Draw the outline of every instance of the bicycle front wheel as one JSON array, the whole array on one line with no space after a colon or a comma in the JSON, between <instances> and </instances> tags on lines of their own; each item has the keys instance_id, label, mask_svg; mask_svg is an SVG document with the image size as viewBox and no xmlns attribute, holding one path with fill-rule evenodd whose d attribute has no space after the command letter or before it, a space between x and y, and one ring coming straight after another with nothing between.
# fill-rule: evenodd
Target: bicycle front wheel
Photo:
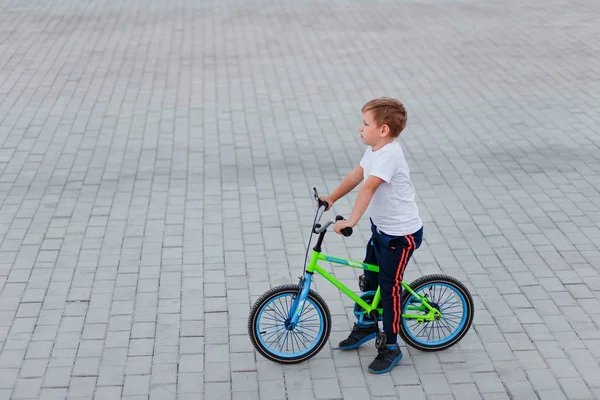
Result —
<instances>
[{"instance_id":1,"label":"bicycle front wheel","mask_svg":"<svg viewBox=\"0 0 600 400\"><path fill-rule=\"evenodd\" d=\"M300 291L299 285L288 284L276 287L271 289L262 295L254 304L249 315L248 330L251 341L255 348L260 354L268 359L279 363L288 364L298 363L308 360L319 352L327 342L331 328L331 317L330 312L325 302L318 294L311 290L302 308L299 321L295 327L290 328L290 310Z\"/></svg>"}]
</instances>

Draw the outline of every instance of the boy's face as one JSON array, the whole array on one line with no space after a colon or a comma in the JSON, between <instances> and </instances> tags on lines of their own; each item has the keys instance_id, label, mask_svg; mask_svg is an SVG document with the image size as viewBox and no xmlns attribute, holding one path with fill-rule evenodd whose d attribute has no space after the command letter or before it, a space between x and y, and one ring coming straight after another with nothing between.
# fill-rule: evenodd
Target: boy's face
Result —
<instances>
[{"instance_id":1,"label":"boy's face","mask_svg":"<svg viewBox=\"0 0 600 400\"><path fill-rule=\"evenodd\" d=\"M363 121L362 122L359 129L363 143L369 146L374 146L376 145L387 136L384 132L387 130L382 126L377 126L377 125L373 118L371 111L367 111L362 114Z\"/></svg>"}]
</instances>

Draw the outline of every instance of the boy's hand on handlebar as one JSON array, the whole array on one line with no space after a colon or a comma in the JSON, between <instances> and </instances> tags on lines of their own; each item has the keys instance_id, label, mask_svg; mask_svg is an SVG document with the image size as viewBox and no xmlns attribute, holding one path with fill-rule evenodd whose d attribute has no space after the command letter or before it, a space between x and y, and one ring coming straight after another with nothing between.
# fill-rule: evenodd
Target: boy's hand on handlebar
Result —
<instances>
[{"instance_id":1,"label":"boy's hand on handlebar","mask_svg":"<svg viewBox=\"0 0 600 400\"><path fill-rule=\"evenodd\" d=\"M330 210L334 202L331 198L330 196L319 196L319 199L322 201L327 203L327 205L325 211L326 211ZM319 204L316 205L319 206Z\"/></svg>"},{"instance_id":2,"label":"boy's hand on handlebar","mask_svg":"<svg viewBox=\"0 0 600 400\"><path fill-rule=\"evenodd\" d=\"M338 220L333 226L333 230L337 233L341 235L343 235L343 233L341 231L345 228L349 227L352 228L353 226L348 221L344 220Z\"/></svg>"}]
</instances>

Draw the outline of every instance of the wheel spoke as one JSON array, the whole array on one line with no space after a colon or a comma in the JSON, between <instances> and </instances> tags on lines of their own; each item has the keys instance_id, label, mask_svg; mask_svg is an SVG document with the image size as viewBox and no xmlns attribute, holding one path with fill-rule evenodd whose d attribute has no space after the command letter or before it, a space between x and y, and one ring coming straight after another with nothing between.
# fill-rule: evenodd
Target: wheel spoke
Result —
<instances>
[{"instance_id":1,"label":"wheel spoke","mask_svg":"<svg viewBox=\"0 0 600 400\"><path fill-rule=\"evenodd\" d=\"M455 321L451 321L442 319L443 320L439 320L444 323L444 325L453 330L457 329L460 325L460 320L459 322Z\"/></svg>"},{"instance_id":2,"label":"wheel spoke","mask_svg":"<svg viewBox=\"0 0 600 400\"><path fill-rule=\"evenodd\" d=\"M287 330L286 329L282 329L281 332L274 341L270 342L276 345L279 344L282 338L285 334Z\"/></svg>"},{"instance_id":3,"label":"wheel spoke","mask_svg":"<svg viewBox=\"0 0 600 400\"><path fill-rule=\"evenodd\" d=\"M273 330L272 332L266 333L264 333L270 335L264 339L267 340L269 339L281 331L281 332L285 331L285 327L281 327L281 328Z\"/></svg>"},{"instance_id":4,"label":"wheel spoke","mask_svg":"<svg viewBox=\"0 0 600 400\"><path fill-rule=\"evenodd\" d=\"M296 344L294 332L292 331L290 331L290 335L291 339L290 340L292 347L292 352L295 352L294 347L295 343Z\"/></svg>"},{"instance_id":5,"label":"wheel spoke","mask_svg":"<svg viewBox=\"0 0 600 400\"><path fill-rule=\"evenodd\" d=\"M452 335L453 331L454 330L451 330L447 323L443 320L440 321L440 326L441 326L443 330L445 328L447 331L448 329L449 335Z\"/></svg>"},{"instance_id":6,"label":"wheel spoke","mask_svg":"<svg viewBox=\"0 0 600 400\"><path fill-rule=\"evenodd\" d=\"M284 327L286 326L283 324L261 324L262 327L266 328L279 327L277 326Z\"/></svg>"},{"instance_id":7,"label":"wheel spoke","mask_svg":"<svg viewBox=\"0 0 600 400\"><path fill-rule=\"evenodd\" d=\"M295 343L297 344L299 351L303 346L303 344L297 334L293 331L292 330L291 334Z\"/></svg>"},{"instance_id":8,"label":"wheel spoke","mask_svg":"<svg viewBox=\"0 0 600 400\"><path fill-rule=\"evenodd\" d=\"M283 351L283 346L287 344L288 334L289 336L289 331L286 329L284 332L285 339L282 341L281 345L280 350Z\"/></svg>"},{"instance_id":9,"label":"wheel spoke","mask_svg":"<svg viewBox=\"0 0 600 400\"><path fill-rule=\"evenodd\" d=\"M284 321L288 318L287 317L285 310L285 306L282 303L281 299L277 299L277 302L273 304L273 307L277 308L278 314Z\"/></svg>"},{"instance_id":10,"label":"wheel spoke","mask_svg":"<svg viewBox=\"0 0 600 400\"><path fill-rule=\"evenodd\" d=\"M458 307L462 300L458 299L457 300L453 302L449 305L447 305L444 307L442 307L440 306L441 311L456 307Z\"/></svg>"},{"instance_id":11,"label":"wheel spoke","mask_svg":"<svg viewBox=\"0 0 600 400\"><path fill-rule=\"evenodd\" d=\"M429 330L428 337L427 335L427 340L429 341L431 333L433 332L435 328L434 326L435 322L431 322L433 323L430 325L432 325Z\"/></svg>"},{"instance_id":12,"label":"wheel spoke","mask_svg":"<svg viewBox=\"0 0 600 400\"><path fill-rule=\"evenodd\" d=\"M438 335L438 339L442 339L442 332L439 321L436 321L435 325L437 330Z\"/></svg>"},{"instance_id":13,"label":"wheel spoke","mask_svg":"<svg viewBox=\"0 0 600 400\"><path fill-rule=\"evenodd\" d=\"M306 307L302 312L300 316L300 318L301 318L310 311L316 311L312 305L311 303L310 306L311 307Z\"/></svg>"},{"instance_id":14,"label":"wheel spoke","mask_svg":"<svg viewBox=\"0 0 600 400\"><path fill-rule=\"evenodd\" d=\"M313 329L312 327L302 326L300 329L309 331L318 333L318 329ZM298 327L297 325L295 329L298 329Z\"/></svg>"},{"instance_id":15,"label":"wheel spoke","mask_svg":"<svg viewBox=\"0 0 600 400\"><path fill-rule=\"evenodd\" d=\"M463 317L459 317L453 316L447 317L444 313L443 315L443 319L448 321L455 322L459 322L462 318Z\"/></svg>"},{"instance_id":16,"label":"wheel spoke","mask_svg":"<svg viewBox=\"0 0 600 400\"><path fill-rule=\"evenodd\" d=\"M285 299L285 305L282 304L283 312L285 316L285 319L287 319L291 317L290 315L291 309L293 305L294 302L290 296L286 296Z\"/></svg>"},{"instance_id":17,"label":"wheel spoke","mask_svg":"<svg viewBox=\"0 0 600 400\"><path fill-rule=\"evenodd\" d=\"M281 318L284 322L286 318L281 314L280 310L277 310L273 308L268 308L264 311L273 311L271 312L275 315L273 316L277 316Z\"/></svg>"},{"instance_id":18,"label":"wheel spoke","mask_svg":"<svg viewBox=\"0 0 600 400\"><path fill-rule=\"evenodd\" d=\"M276 319L270 316L265 316L264 318L268 320L269 320L282 323L285 321L280 319Z\"/></svg>"},{"instance_id":19,"label":"wheel spoke","mask_svg":"<svg viewBox=\"0 0 600 400\"><path fill-rule=\"evenodd\" d=\"M428 322L426 322L422 324L423 326L420 332L419 330L419 333L417 333L417 336L420 336L421 332L422 332L427 328L427 324L429 324L429 320Z\"/></svg>"},{"instance_id":20,"label":"wheel spoke","mask_svg":"<svg viewBox=\"0 0 600 400\"><path fill-rule=\"evenodd\" d=\"M300 330L301 331L296 330L296 331L298 334L300 336L309 343L309 344L313 342L316 337L310 338L304 332Z\"/></svg>"},{"instance_id":21,"label":"wheel spoke","mask_svg":"<svg viewBox=\"0 0 600 400\"><path fill-rule=\"evenodd\" d=\"M312 317L308 319L299 320L298 323L298 325L301 321L304 322L312 321L316 321L318 320L318 316L314 316L316 317Z\"/></svg>"},{"instance_id":22,"label":"wheel spoke","mask_svg":"<svg viewBox=\"0 0 600 400\"><path fill-rule=\"evenodd\" d=\"M443 291L440 293L439 298L434 299L433 301L439 305L442 301L448 289L447 287L444 287ZM448 294L448 296L450 296L452 295L452 291L451 290ZM442 290L441 288L440 291Z\"/></svg>"}]
</instances>

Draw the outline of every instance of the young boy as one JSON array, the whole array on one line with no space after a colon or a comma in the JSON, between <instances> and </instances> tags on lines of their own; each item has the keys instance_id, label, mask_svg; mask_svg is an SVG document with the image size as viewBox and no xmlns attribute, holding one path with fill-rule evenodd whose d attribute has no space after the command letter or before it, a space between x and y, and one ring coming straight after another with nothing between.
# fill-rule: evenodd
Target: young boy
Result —
<instances>
[{"instance_id":1,"label":"young boy","mask_svg":"<svg viewBox=\"0 0 600 400\"><path fill-rule=\"evenodd\" d=\"M339 199L351 191L365 179L365 182L360 189L352 212L346 221L337 221L333 228L336 233L341 234L341 230L346 227L354 227L369 207L372 235L367 245L364 262L380 266L380 273L365 271L366 291L375 290L380 284L383 309L383 325L387 338L387 346L378 351L378 355L368 368L371 373L384 373L390 371L403 356L397 342L401 321L401 302L402 282L404 271L414 251L422 244L423 228L415 198L415 189L409 176L409 168L401 147L396 139L405 128L407 117L404 105L397 99L382 97L367 102L362 109L363 120L359 130L363 143L368 146L360 162L347 176L333 193L320 198L329 203L329 208ZM342 350L354 349L376 337L376 326L359 326L355 323L349 337L338 344Z\"/></svg>"}]
</instances>

